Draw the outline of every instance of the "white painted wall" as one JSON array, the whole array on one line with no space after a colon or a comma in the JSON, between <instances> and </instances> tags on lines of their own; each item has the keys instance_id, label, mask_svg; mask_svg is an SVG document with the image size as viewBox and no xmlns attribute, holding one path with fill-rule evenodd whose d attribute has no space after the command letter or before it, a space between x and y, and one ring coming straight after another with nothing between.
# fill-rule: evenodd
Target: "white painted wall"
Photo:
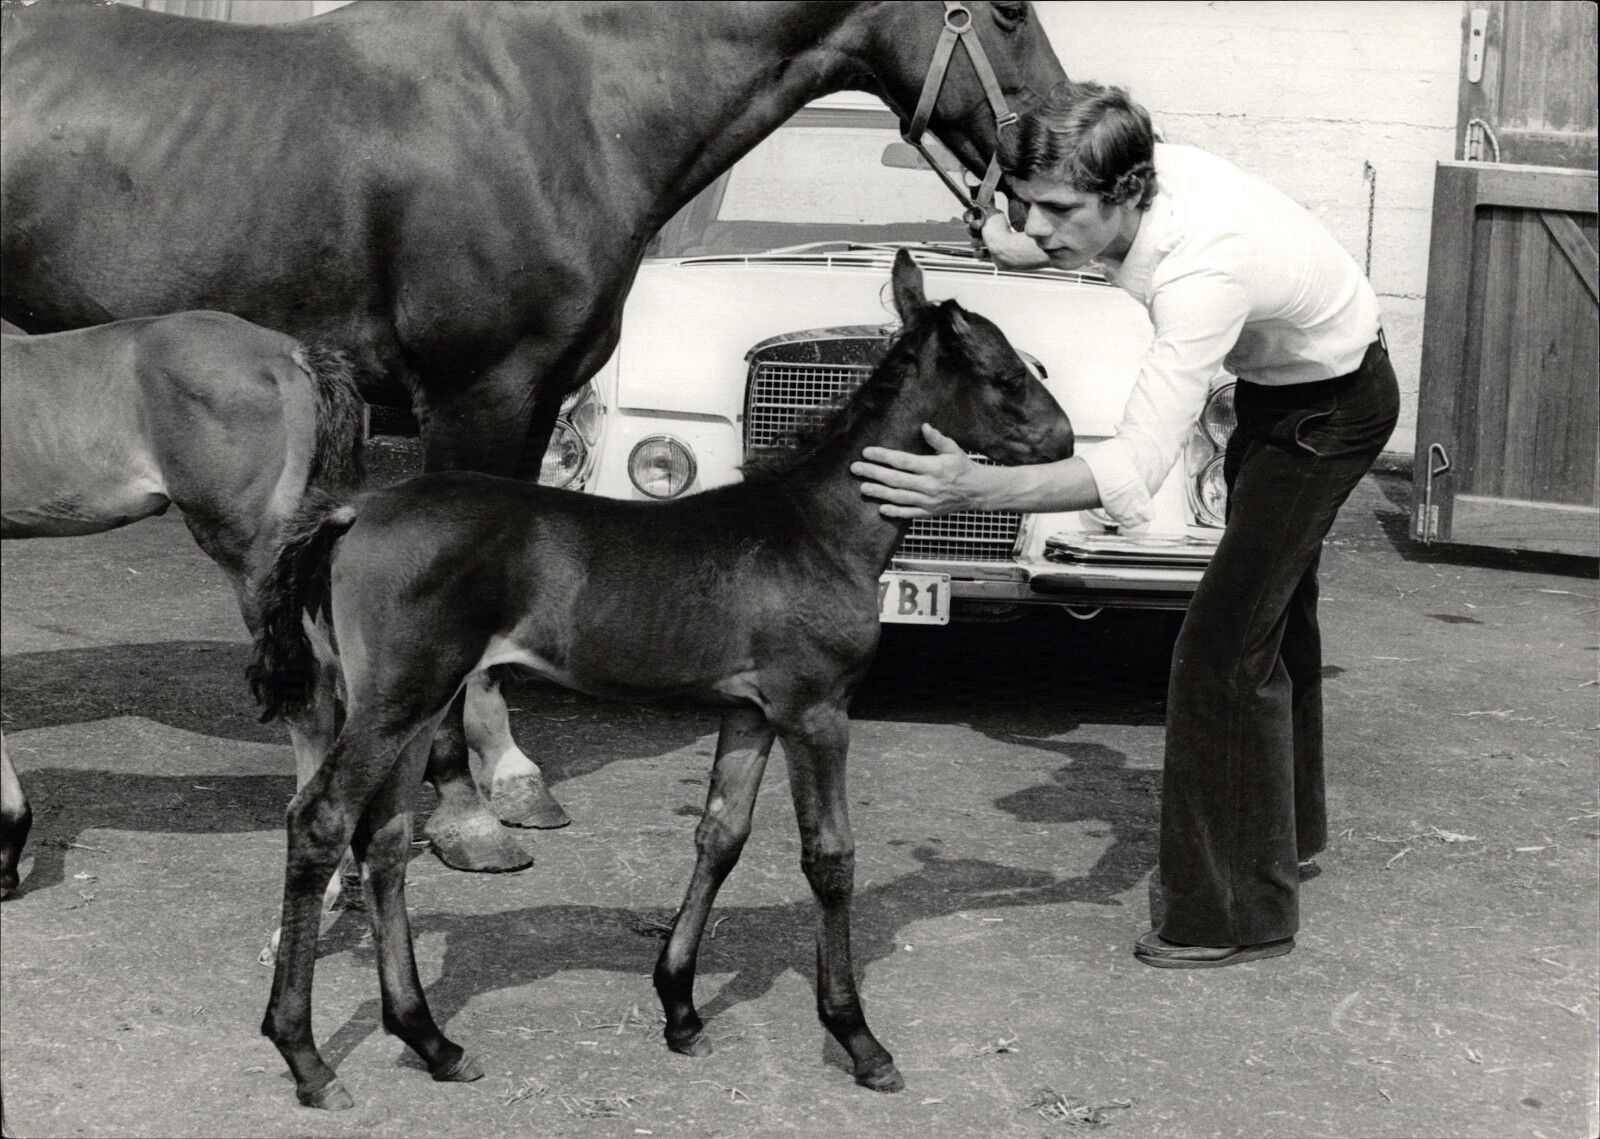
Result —
<instances>
[{"instance_id":1,"label":"white painted wall","mask_svg":"<svg viewBox=\"0 0 1600 1139\"><path fill-rule=\"evenodd\" d=\"M1435 161L1453 159L1463 8L1456 0L1251 2L1231 0L1128 0L1118 3L1042 0L1036 9L1069 76L1120 85L1148 108L1168 140L1207 148L1282 189L1314 213L1362 265L1366 263L1370 181L1363 176L1368 162L1376 174L1370 275L1382 304L1385 330L1403 393L1402 416L1389 450L1409 454L1413 447Z\"/></svg>"}]
</instances>

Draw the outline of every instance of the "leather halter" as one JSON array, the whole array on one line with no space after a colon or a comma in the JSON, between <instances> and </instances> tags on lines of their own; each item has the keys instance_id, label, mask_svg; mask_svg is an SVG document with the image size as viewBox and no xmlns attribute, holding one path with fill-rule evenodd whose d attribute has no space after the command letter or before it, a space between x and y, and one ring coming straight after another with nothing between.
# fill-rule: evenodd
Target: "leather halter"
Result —
<instances>
[{"instance_id":1,"label":"leather halter","mask_svg":"<svg viewBox=\"0 0 1600 1139\"><path fill-rule=\"evenodd\" d=\"M915 112L909 124L902 128L902 138L919 152L926 162L964 206L964 221L975 234L992 208L993 196L1001 174L998 157L998 132L1016 123L1018 115L1010 110L978 36L974 31L971 12L958 0L945 0L944 23ZM957 42L964 45L996 118L997 152L991 158L982 181L972 196L935 161L921 140L944 82Z\"/></svg>"}]
</instances>

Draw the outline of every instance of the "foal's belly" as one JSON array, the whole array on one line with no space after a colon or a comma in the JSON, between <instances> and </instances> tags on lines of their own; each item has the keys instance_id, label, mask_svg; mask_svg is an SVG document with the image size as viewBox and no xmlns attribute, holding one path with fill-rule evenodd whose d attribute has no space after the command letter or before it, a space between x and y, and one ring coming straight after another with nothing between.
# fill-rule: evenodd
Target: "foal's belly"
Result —
<instances>
[{"instance_id":1,"label":"foal's belly","mask_svg":"<svg viewBox=\"0 0 1600 1139\"><path fill-rule=\"evenodd\" d=\"M553 683L594 696L631 701L681 700L718 704L741 702L762 703L756 669L749 660L711 663L687 661L680 655L652 651L642 645L627 653L575 651L568 660L547 649L543 653L513 636L492 638L476 669L505 664L518 665Z\"/></svg>"}]
</instances>

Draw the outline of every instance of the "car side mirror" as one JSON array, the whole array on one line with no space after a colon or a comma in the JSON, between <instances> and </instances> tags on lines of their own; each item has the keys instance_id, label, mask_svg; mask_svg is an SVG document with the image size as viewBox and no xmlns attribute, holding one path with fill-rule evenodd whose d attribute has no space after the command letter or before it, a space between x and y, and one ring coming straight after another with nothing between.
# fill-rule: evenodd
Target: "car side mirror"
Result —
<instances>
[{"instance_id":1,"label":"car side mirror","mask_svg":"<svg viewBox=\"0 0 1600 1139\"><path fill-rule=\"evenodd\" d=\"M921 154L908 143L901 141L887 144L881 156L881 164L888 168L924 170L929 168ZM927 137L924 143L941 168L952 173L961 174L966 171L959 160L934 139Z\"/></svg>"}]
</instances>

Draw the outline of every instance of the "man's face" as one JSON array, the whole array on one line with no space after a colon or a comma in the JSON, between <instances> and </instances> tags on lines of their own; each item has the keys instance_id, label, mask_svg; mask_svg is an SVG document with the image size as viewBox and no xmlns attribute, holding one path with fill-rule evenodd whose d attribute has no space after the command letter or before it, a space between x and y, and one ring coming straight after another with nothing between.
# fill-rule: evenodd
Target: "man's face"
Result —
<instances>
[{"instance_id":1,"label":"man's face","mask_svg":"<svg viewBox=\"0 0 1600 1139\"><path fill-rule=\"evenodd\" d=\"M1125 210L1102 201L1097 195L1083 192L1058 179L1043 176L1012 183L1015 194L1029 206L1024 232L1049 255L1052 266L1073 271L1102 256L1118 260L1126 253L1130 241L1124 232L1127 221Z\"/></svg>"}]
</instances>

